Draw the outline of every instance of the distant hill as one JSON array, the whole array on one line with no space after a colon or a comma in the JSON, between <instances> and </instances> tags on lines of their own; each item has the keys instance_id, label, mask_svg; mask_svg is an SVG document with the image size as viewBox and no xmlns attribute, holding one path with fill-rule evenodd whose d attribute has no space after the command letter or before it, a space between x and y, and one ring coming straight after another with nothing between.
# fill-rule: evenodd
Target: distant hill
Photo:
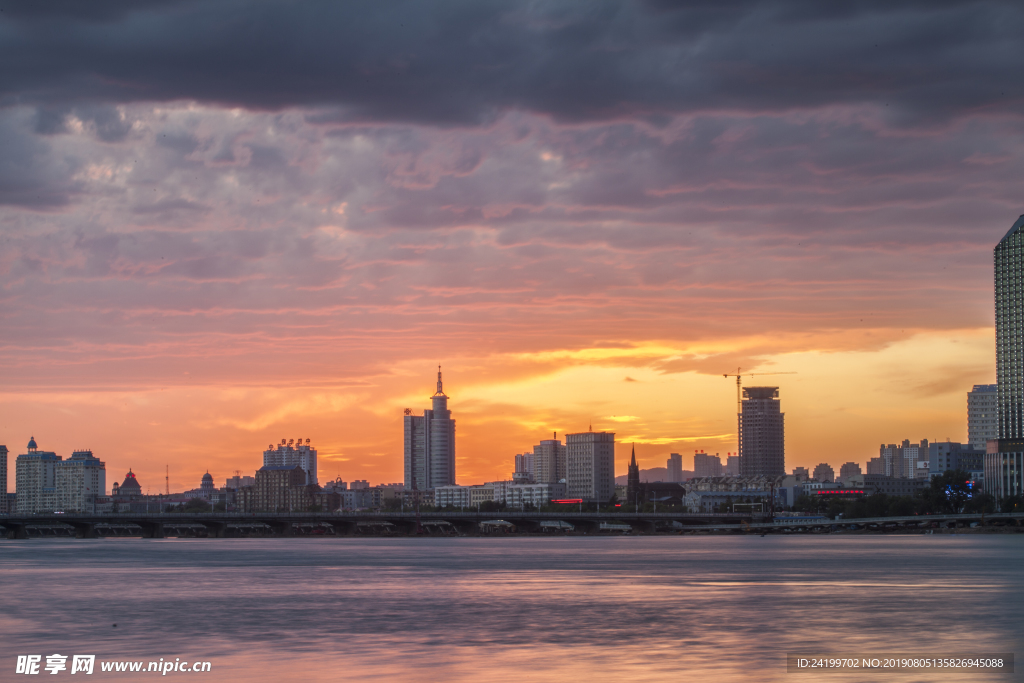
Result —
<instances>
[{"instance_id":1,"label":"distant hill","mask_svg":"<svg viewBox=\"0 0 1024 683\"><path fill-rule=\"evenodd\" d=\"M668 481L668 473L666 467L657 467L653 468L640 470L640 481L643 483L661 481L663 482ZM628 481L628 473L615 477L615 483L618 485L627 485ZM682 470L682 478L685 480L693 477L693 471Z\"/></svg>"}]
</instances>

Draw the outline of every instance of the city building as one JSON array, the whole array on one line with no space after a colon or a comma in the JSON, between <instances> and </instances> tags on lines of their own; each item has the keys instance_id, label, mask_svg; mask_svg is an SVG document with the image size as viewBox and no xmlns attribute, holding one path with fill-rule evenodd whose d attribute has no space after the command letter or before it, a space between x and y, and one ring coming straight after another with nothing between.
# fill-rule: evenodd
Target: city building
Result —
<instances>
[{"instance_id":1,"label":"city building","mask_svg":"<svg viewBox=\"0 0 1024 683\"><path fill-rule=\"evenodd\" d=\"M349 490L354 490L369 489L370 487L368 480L353 480L349 486Z\"/></svg>"},{"instance_id":2,"label":"city building","mask_svg":"<svg viewBox=\"0 0 1024 683\"><path fill-rule=\"evenodd\" d=\"M963 444L955 442L930 443L928 453L928 468L930 476L937 476L948 470L964 470L971 473L980 478L984 469L985 449L975 449L972 444Z\"/></svg>"},{"instance_id":3,"label":"city building","mask_svg":"<svg viewBox=\"0 0 1024 683\"><path fill-rule=\"evenodd\" d=\"M627 468L626 503L639 504L640 486L640 477L639 468L635 456L635 444L632 449L631 460Z\"/></svg>"},{"instance_id":4,"label":"city building","mask_svg":"<svg viewBox=\"0 0 1024 683\"><path fill-rule=\"evenodd\" d=\"M306 474L305 485L318 485L317 458L317 451L310 444L310 438L305 439L305 443L302 438L295 440L283 438L278 446L271 445L263 453L263 466L268 467L283 467L292 468L299 465Z\"/></svg>"},{"instance_id":5,"label":"city building","mask_svg":"<svg viewBox=\"0 0 1024 683\"><path fill-rule=\"evenodd\" d=\"M795 467L793 470L792 476L796 477L801 480L805 481L811 478L811 475L808 469L804 467Z\"/></svg>"},{"instance_id":6,"label":"city building","mask_svg":"<svg viewBox=\"0 0 1024 683\"><path fill-rule=\"evenodd\" d=\"M671 453L666 462L667 474L667 480L670 482L679 482L683 481L682 457L677 453Z\"/></svg>"},{"instance_id":7,"label":"city building","mask_svg":"<svg viewBox=\"0 0 1024 683\"><path fill-rule=\"evenodd\" d=\"M447 406L448 397L443 392L441 371L439 366L436 391L432 398L432 408L425 410L423 416L413 416L411 410L406 409L404 419L404 464L405 474L404 483L407 489L424 491L443 486L451 486L456 484L455 423Z\"/></svg>"},{"instance_id":8,"label":"city building","mask_svg":"<svg viewBox=\"0 0 1024 683\"><path fill-rule=\"evenodd\" d=\"M743 391L743 396L739 421L739 452L741 477L760 476L773 477L785 474L784 413L781 412L778 387L745 387Z\"/></svg>"},{"instance_id":9,"label":"city building","mask_svg":"<svg viewBox=\"0 0 1024 683\"><path fill-rule=\"evenodd\" d=\"M740 460L738 455L729 453L728 452L724 475L729 476L740 476Z\"/></svg>"},{"instance_id":10,"label":"city building","mask_svg":"<svg viewBox=\"0 0 1024 683\"><path fill-rule=\"evenodd\" d=\"M866 464L866 474L872 474L885 475L885 463L881 457L876 457L868 460Z\"/></svg>"},{"instance_id":11,"label":"city building","mask_svg":"<svg viewBox=\"0 0 1024 683\"><path fill-rule=\"evenodd\" d=\"M567 447L567 494L569 498L580 498L587 502L609 502L614 494L614 459L615 437L613 432L588 432L566 435Z\"/></svg>"},{"instance_id":12,"label":"city building","mask_svg":"<svg viewBox=\"0 0 1024 683\"><path fill-rule=\"evenodd\" d=\"M929 441L925 439L918 444L914 444L905 439L900 445L892 444L884 444L880 445L879 457L884 465L881 473L894 478L907 478L912 479L916 478L917 468L917 462L927 460ZM871 465L869 461L869 472L871 472Z\"/></svg>"},{"instance_id":13,"label":"city building","mask_svg":"<svg viewBox=\"0 0 1024 683\"><path fill-rule=\"evenodd\" d=\"M236 489L246 486L251 486L255 484L255 479L251 476L246 476L236 475L226 479L225 488Z\"/></svg>"},{"instance_id":14,"label":"city building","mask_svg":"<svg viewBox=\"0 0 1024 683\"><path fill-rule=\"evenodd\" d=\"M985 490L999 499L1024 494L1024 287L1020 286L1024 278L1024 214L1014 224L994 249L994 284L996 339L997 417L997 439L988 441L984 465Z\"/></svg>"},{"instance_id":15,"label":"city building","mask_svg":"<svg viewBox=\"0 0 1024 683\"><path fill-rule=\"evenodd\" d=\"M845 484L852 488L863 489L866 495L880 493L890 496L915 496L929 486L928 480L905 478L895 478L885 475L869 474L852 475Z\"/></svg>"},{"instance_id":16,"label":"city building","mask_svg":"<svg viewBox=\"0 0 1024 683\"><path fill-rule=\"evenodd\" d=\"M542 440L539 445L533 447L532 463L533 469L533 481L537 483L559 483L567 478L567 447L554 437L558 435L553 433L553 438L549 440Z\"/></svg>"},{"instance_id":17,"label":"city building","mask_svg":"<svg viewBox=\"0 0 1024 683\"><path fill-rule=\"evenodd\" d=\"M972 449L984 452L988 439L998 439L998 393L996 384L988 384L984 385L974 385L971 391L967 393L968 415L968 442Z\"/></svg>"},{"instance_id":18,"label":"city building","mask_svg":"<svg viewBox=\"0 0 1024 683\"><path fill-rule=\"evenodd\" d=\"M94 456L90 450L76 450L68 460L58 462L55 468L55 510L65 512L81 512L96 513L98 500L106 497L105 463Z\"/></svg>"},{"instance_id":19,"label":"city building","mask_svg":"<svg viewBox=\"0 0 1024 683\"><path fill-rule=\"evenodd\" d=\"M742 476L735 477L729 476L694 478L689 481L682 502L688 512L703 513L714 512L726 506L733 512L733 505L761 505L762 509L767 510L773 489L777 491L781 489L785 476L769 477L760 475Z\"/></svg>"},{"instance_id":20,"label":"city building","mask_svg":"<svg viewBox=\"0 0 1024 683\"><path fill-rule=\"evenodd\" d=\"M201 477L201 487L184 492L183 495L187 500L197 499L201 499L209 502L213 502L218 493L215 487L212 475L208 472ZM306 483L308 483L309 471L304 468L302 468L307 476ZM289 467L286 465L283 466L279 465L275 467ZM291 467L298 466L302 466L296 464ZM253 483L255 486L255 479Z\"/></svg>"},{"instance_id":21,"label":"city building","mask_svg":"<svg viewBox=\"0 0 1024 683\"><path fill-rule=\"evenodd\" d=\"M143 497L141 486L132 470L130 468L124 480L120 485L115 481L112 486L111 497L118 501L124 501L141 500Z\"/></svg>"},{"instance_id":22,"label":"city building","mask_svg":"<svg viewBox=\"0 0 1024 683\"><path fill-rule=\"evenodd\" d=\"M538 509L545 505L550 504L552 500L561 500L567 498L567 489L565 483L536 483L524 485L515 484L506 488L504 501L507 508L522 510L529 506Z\"/></svg>"},{"instance_id":23,"label":"city building","mask_svg":"<svg viewBox=\"0 0 1024 683\"><path fill-rule=\"evenodd\" d=\"M21 514L33 514L39 512L50 512L56 509L56 476L57 464L63 460L53 452L40 451L33 436L28 443L27 452L17 456L15 478L17 501L17 512Z\"/></svg>"},{"instance_id":24,"label":"city building","mask_svg":"<svg viewBox=\"0 0 1024 683\"><path fill-rule=\"evenodd\" d=\"M434 488L434 505L439 508L450 506L460 508L470 507L471 503L471 499L469 487L456 485L448 485L444 486L439 486Z\"/></svg>"},{"instance_id":25,"label":"city building","mask_svg":"<svg viewBox=\"0 0 1024 683\"><path fill-rule=\"evenodd\" d=\"M719 455L711 455L707 454L702 451L695 451L694 460L694 477L713 477L722 476L723 472L722 464Z\"/></svg>"},{"instance_id":26,"label":"city building","mask_svg":"<svg viewBox=\"0 0 1024 683\"><path fill-rule=\"evenodd\" d=\"M8 506L7 478L8 456L9 451L5 445L0 445L0 495L0 515L11 511Z\"/></svg>"},{"instance_id":27,"label":"city building","mask_svg":"<svg viewBox=\"0 0 1024 683\"><path fill-rule=\"evenodd\" d=\"M256 471L254 486L241 487L236 493L236 504L241 512L307 511L317 504L313 495L321 490L319 486L306 484L308 473L299 465L289 466L265 466Z\"/></svg>"},{"instance_id":28,"label":"city building","mask_svg":"<svg viewBox=\"0 0 1024 683\"><path fill-rule=\"evenodd\" d=\"M819 482L833 482L835 478L834 475L834 469L826 463L821 463L814 468L813 473L813 479Z\"/></svg>"},{"instance_id":29,"label":"city building","mask_svg":"<svg viewBox=\"0 0 1024 683\"><path fill-rule=\"evenodd\" d=\"M863 474L860 465L854 462L848 462L843 464L840 468L839 480L844 481L849 477L856 475Z\"/></svg>"},{"instance_id":30,"label":"city building","mask_svg":"<svg viewBox=\"0 0 1024 683\"><path fill-rule=\"evenodd\" d=\"M534 476L534 457L533 453L515 454L515 462L513 476L513 481L521 483L531 483L535 481Z\"/></svg>"}]
</instances>

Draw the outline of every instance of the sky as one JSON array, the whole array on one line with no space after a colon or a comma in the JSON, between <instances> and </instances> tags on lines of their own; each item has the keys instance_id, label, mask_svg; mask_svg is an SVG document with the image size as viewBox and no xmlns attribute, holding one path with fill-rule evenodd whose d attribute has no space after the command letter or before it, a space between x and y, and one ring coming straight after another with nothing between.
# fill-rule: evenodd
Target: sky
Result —
<instances>
[{"instance_id":1,"label":"sky","mask_svg":"<svg viewBox=\"0 0 1024 683\"><path fill-rule=\"evenodd\" d=\"M319 452L320 479L402 481L402 411L428 409L439 363L457 426L457 473L461 485L509 478L515 456L547 437L592 429L617 433L616 474L623 474L634 443L641 468L664 466L669 453L735 453L737 367L746 386L777 385L786 419L786 468L868 461L883 442L966 439L966 391L994 380L992 248L1024 210L1024 6L1014 2L492 2L309 2L0 0L0 440L12 451L8 470L31 436L61 456L86 447L106 462L108 486L132 467L146 491L193 489L207 470L217 480L260 467L262 450L284 438L309 438Z\"/></svg>"}]
</instances>

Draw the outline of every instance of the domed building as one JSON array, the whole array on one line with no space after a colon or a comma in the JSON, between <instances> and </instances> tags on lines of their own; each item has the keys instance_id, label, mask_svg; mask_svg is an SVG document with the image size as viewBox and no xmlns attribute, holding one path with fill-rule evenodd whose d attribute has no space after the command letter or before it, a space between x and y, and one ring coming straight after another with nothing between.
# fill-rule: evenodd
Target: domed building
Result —
<instances>
[{"instance_id":1,"label":"domed building","mask_svg":"<svg viewBox=\"0 0 1024 683\"><path fill-rule=\"evenodd\" d=\"M124 481L119 485L115 482L112 488L111 496L116 499L123 500L131 500L139 498L142 496L141 486L138 481L135 474L130 470L126 475Z\"/></svg>"},{"instance_id":2,"label":"domed building","mask_svg":"<svg viewBox=\"0 0 1024 683\"><path fill-rule=\"evenodd\" d=\"M213 476L208 472L202 476L200 487L184 492L184 498L189 499L199 498L211 503L218 492L214 484Z\"/></svg>"}]
</instances>

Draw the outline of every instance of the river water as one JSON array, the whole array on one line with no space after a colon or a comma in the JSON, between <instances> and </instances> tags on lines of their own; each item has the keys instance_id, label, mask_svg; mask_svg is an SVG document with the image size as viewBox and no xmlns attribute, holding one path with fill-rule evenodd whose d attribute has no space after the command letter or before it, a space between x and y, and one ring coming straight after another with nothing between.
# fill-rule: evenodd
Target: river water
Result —
<instances>
[{"instance_id":1,"label":"river water","mask_svg":"<svg viewBox=\"0 0 1024 683\"><path fill-rule=\"evenodd\" d=\"M14 674L18 654L95 654L99 660L211 661L212 673L168 673L171 678L254 681L577 681L822 681L820 674L786 673L786 652L919 655L1024 652L1024 535L844 536L783 537L673 537L198 539L0 540L0 680L26 680ZM827 674L835 681L1023 681L1020 664L1016 673ZM152 680L154 674L101 673L98 664L93 679Z\"/></svg>"}]
</instances>

